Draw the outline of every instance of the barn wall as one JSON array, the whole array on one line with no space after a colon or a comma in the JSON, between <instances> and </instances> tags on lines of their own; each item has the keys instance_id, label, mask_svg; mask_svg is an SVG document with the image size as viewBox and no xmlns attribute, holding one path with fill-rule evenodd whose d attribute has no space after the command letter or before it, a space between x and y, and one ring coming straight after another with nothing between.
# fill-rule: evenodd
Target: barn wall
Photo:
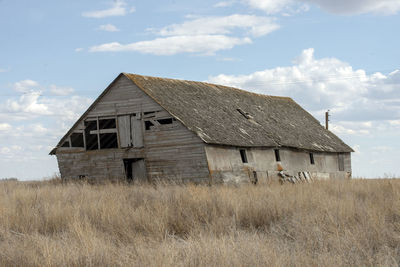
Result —
<instances>
[{"instance_id":1,"label":"barn wall","mask_svg":"<svg viewBox=\"0 0 400 267\"><path fill-rule=\"evenodd\" d=\"M144 158L149 180L168 178L166 179L189 180L198 182L210 179L205 153L204 144L200 138L190 131L180 121L175 121L170 125L164 125L156 129L147 131L143 129L144 135L144 148L107 149L87 151L83 149L69 148L58 148L56 153L61 176L65 178L77 178L81 175L96 179L125 177L123 158ZM85 117L108 116L114 116L127 114L159 111L156 116L171 117L166 111L124 76L121 76L109 91ZM85 129L82 121L74 130Z\"/></svg>"},{"instance_id":2,"label":"barn wall","mask_svg":"<svg viewBox=\"0 0 400 267\"><path fill-rule=\"evenodd\" d=\"M308 152L299 151L282 148L280 150L280 155L281 161L277 163L273 149L253 148L247 148L246 152L248 163L243 163L240 155L239 148L234 147L209 145L205 149L212 179L217 182L241 182L254 181L256 175L258 181L266 181L277 178L278 168L278 164L282 167L286 174L295 175L299 172L307 171L315 178L321 179L332 178L343 178L348 177L351 172L351 162L350 153L344 153L344 171L339 171L338 153L321 153L313 152L315 165L310 163L310 157Z\"/></svg>"}]
</instances>

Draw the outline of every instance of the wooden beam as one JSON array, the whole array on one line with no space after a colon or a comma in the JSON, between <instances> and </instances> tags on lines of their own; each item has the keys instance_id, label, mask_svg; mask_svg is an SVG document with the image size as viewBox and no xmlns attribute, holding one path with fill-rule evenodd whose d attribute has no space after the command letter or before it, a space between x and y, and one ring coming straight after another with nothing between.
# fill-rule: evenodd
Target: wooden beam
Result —
<instances>
[{"instance_id":1,"label":"wooden beam","mask_svg":"<svg viewBox=\"0 0 400 267\"><path fill-rule=\"evenodd\" d=\"M94 130L90 131L90 134L100 134L113 133L117 133L117 129L116 128L112 128L110 129L106 129Z\"/></svg>"}]
</instances>

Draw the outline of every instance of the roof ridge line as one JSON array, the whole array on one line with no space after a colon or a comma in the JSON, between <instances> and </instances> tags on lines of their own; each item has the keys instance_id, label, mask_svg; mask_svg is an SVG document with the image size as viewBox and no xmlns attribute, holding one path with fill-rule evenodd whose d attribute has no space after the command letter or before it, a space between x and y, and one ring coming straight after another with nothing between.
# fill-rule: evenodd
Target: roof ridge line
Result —
<instances>
[{"instance_id":1,"label":"roof ridge line","mask_svg":"<svg viewBox=\"0 0 400 267\"><path fill-rule=\"evenodd\" d=\"M166 78L153 76L143 75L132 73L122 72L126 76L139 76L141 77L154 79L165 80L179 81L193 83L197 83L201 84L210 85L218 87L223 87L232 89L247 93L252 94L263 97L266 97L277 98L285 100L294 101L291 97L282 96L278 96L265 94L252 92L247 90L231 86L224 85L207 82L201 81L196 81L183 79L173 78Z\"/></svg>"}]
</instances>

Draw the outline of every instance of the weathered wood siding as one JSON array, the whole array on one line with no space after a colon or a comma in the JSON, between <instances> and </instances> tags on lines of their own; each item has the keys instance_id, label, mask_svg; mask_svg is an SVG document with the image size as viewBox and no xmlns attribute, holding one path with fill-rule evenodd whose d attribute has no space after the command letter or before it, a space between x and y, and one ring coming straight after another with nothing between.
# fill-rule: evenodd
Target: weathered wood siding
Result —
<instances>
[{"instance_id":1,"label":"weathered wood siding","mask_svg":"<svg viewBox=\"0 0 400 267\"><path fill-rule=\"evenodd\" d=\"M61 176L67 178L77 178L81 175L97 179L108 178L120 178L125 176L123 158L145 158L146 169L149 180L162 179L174 179L200 182L209 180L208 167L204 148L205 144L202 140L178 121L149 130L144 130L143 120L138 121L131 117L133 121L133 128L139 128L140 124L143 129L143 136L137 133L133 135L134 148L127 148L127 130L119 136L119 140L125 140L122 144L123 148L86 151L82 149L70 148L58 148L56 153ZM125 77L121 76L109 91L85 117L108 116L118 116L117 123L126 123L129 118L119 119L121 115L158 111L155 116L162 118L172 117L163 108ZM84 130L84 125L82 121L75 129Z\"/></svg>"},{"instance_id":2,"label":"weathered wood siding","mask_svg":"<svg viewBox=\"0 0 400 267\"><path fill-rule=\"evenodd\" d=\"M255 179L254 174L259 181L266 181L270 179L276 179L278 171L278 164L284 169L286 174L295 175L299 172L307 171L315 178L321 179L332 178L345 178L351 175L351 162L350 153L341 154L344 159L344 171L339 171L338 153L329 153L313 152L314 164L311 164L309 152L300 151L284 148L279 149L280 161L276 162L274 150L265 148L249 148L245 149L248 162L243 164L240 153L239 148L226 146L213 146L207 145L206 152L211 176L214 181L227 182L237 182L250 181Z\"/></svg>"}]
</instances>

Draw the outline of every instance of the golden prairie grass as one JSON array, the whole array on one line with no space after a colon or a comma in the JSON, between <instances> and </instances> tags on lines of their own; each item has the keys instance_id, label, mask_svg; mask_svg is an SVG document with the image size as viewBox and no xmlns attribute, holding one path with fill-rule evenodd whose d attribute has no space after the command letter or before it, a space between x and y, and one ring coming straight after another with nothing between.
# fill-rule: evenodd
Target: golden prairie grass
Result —
<instances>
[{"instance_id":1,"label":"golden prairie grass","mask_svg":"<svg viewBox=\"0 0 400 267\"><path fill-rule=\"evenodd\" d=\"M195 186L164 185L160 186L115 184L97 185L49 182L34 183L0 182L0 266L7 266L316 266L400 266L400 180L376 180L327 181L309 184L287 185Z\"/></svg>"}]
</instances>

